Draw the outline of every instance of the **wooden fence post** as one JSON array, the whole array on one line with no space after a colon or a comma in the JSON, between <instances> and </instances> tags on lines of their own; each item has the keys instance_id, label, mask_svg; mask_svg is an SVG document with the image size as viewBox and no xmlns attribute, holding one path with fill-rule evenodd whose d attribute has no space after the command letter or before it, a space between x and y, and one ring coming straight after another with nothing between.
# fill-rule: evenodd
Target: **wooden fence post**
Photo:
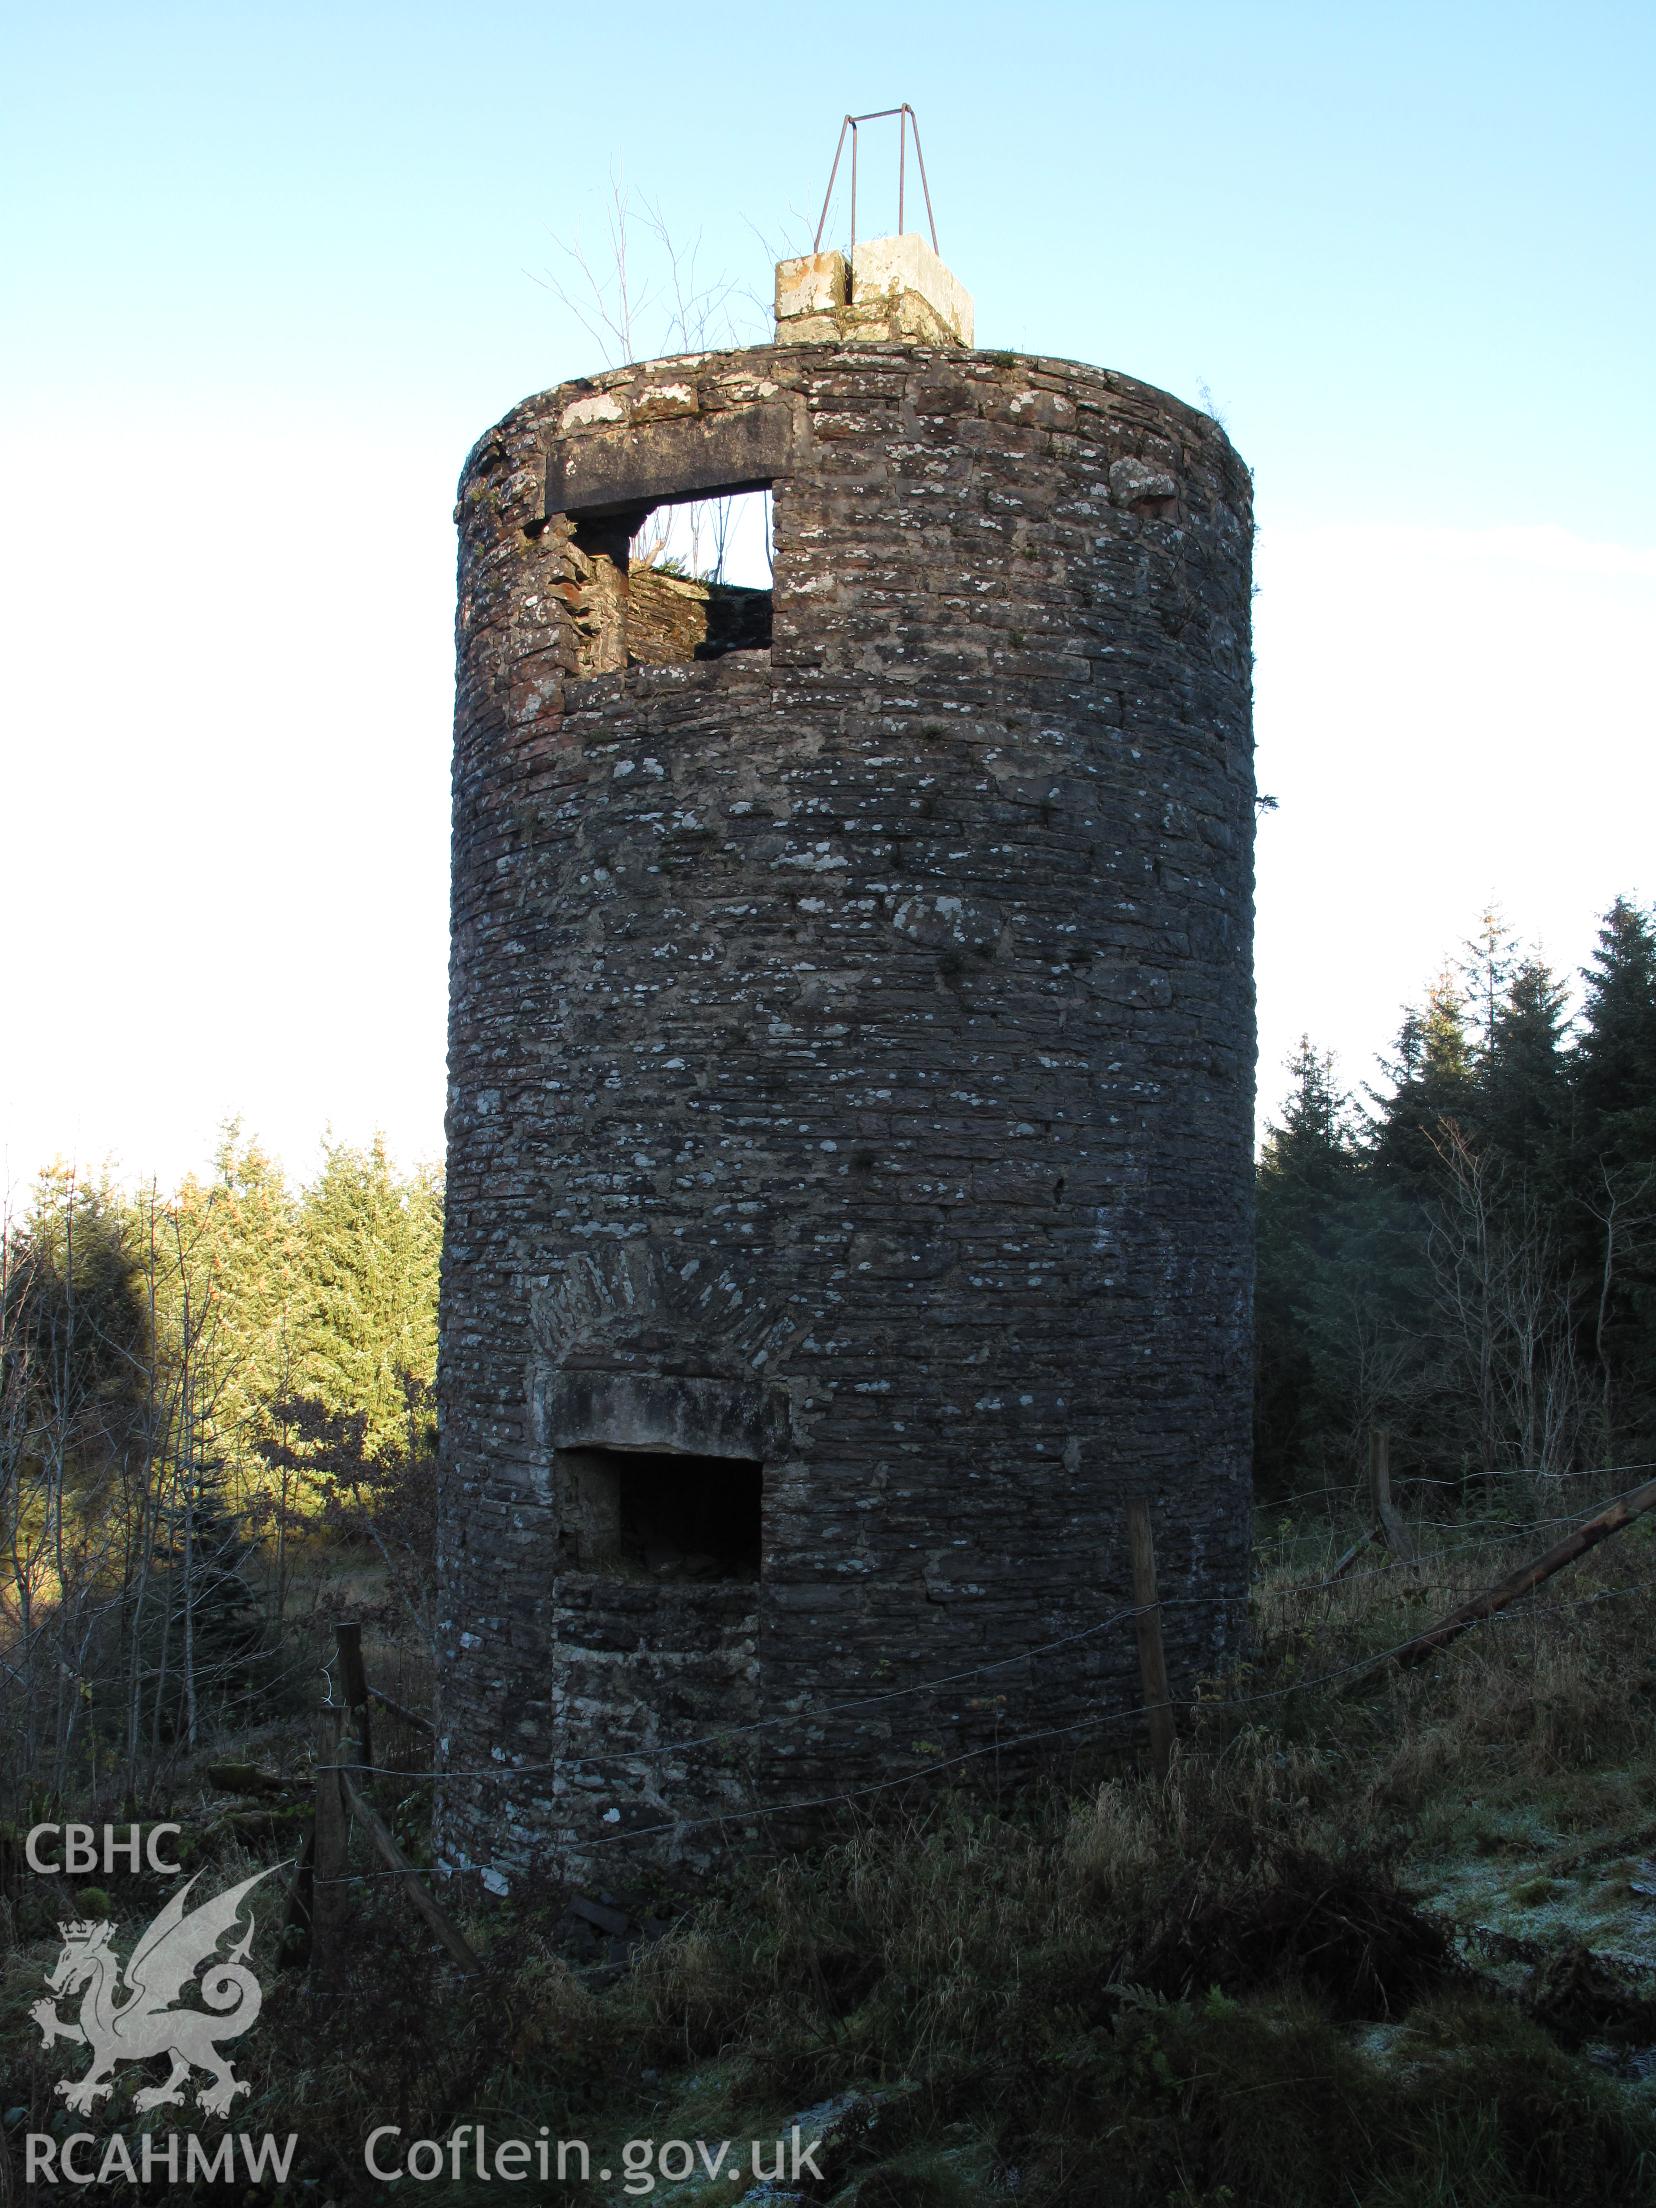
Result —
<instances>
[{"instance_id":1,"label":"wooden fence post","mask_svg":"<svg viewBox=\"0 0 1656 2208\"><path fill-rule=\"evenodd\" d=\"M364 1672L360 1623L336 1623L335 1634L341 1679L341 1695L347 1715L346 1722L360 1753L350 1760L369 1766L373 1762L370 1714L370 1693Z\"/></svg>"},{"instance_id":2,"label":"wooden fence post","mask_svg":"<svg viewBox=\"0 0 1656 2208\"><path fill-rule=\"evenodd\" d=\"M367 1682L362 1657L360 1624L336 1623L335 1631L339 1676L339 1702L324 1708L318 1743L317 1806L314 1830L312 1892L312 1967L323 1980L338 1982L341 1930L345 1916L343 1880L348 1868L349 1820L354 1816L400 1884L402 1891L424 1918L455 1962L473 1974L483 1969L479 1957L432 1896L368 1796L368 1767L372 1765L370 1700L377 1699L415 1725L431 1730L429 1723L377 1693Z\"/></svg>"},{"instance_id":3,"label":"wooden fence post","mask_svg":"<svg viewBox=\"0 0 1656 2208\"><path fill-rule=\"evenodd\" d=\"M1399 1562L1415 1562L1417 1553L1414 1543L1393 1501L1390 1484L1389 1461L1389 1431L1382 1426L1370 1429L1368 1452L1369 1479L1372 1503L1390 1551Z\"/></svg>"},{"instance_id":4,"label":"wooden fence post","mask_svg":"<svg viewBox=\"0 0 1656 2208\"><path fill-rule=\"evenodd\" d=\"M1171 1766L1174 1726L1165 1660L1149 1504L1146 1498L1131 1498L1126 1506L1138 1655L1150 1735L1153 1770L1158 1779L1166 1779Z\"/></svg>"},{"instance_id":5,"label":"wooden fence post","mask_svg":"<svg viewBox=\"0 0 1656 2208\"><path fill-rule=\"evenodd\" d=\"M347 1870L347 1838L344 1799L337 1766L343 1759L339 1710L325 1704L320 1712L316 1749L316 1799L310 1885L310 1961L313 1974L327 1981L338 1979L345 1908L344 1878Z\"/></svg>"}]
</instances>

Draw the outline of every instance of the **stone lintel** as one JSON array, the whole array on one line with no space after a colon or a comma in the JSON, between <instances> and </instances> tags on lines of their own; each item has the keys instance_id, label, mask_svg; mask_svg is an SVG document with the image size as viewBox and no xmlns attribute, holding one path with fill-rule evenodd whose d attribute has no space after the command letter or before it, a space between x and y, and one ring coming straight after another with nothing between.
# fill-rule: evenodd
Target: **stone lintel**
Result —
<instances>
[{"instance_id":1,"label":"stone lintel","mask_svg":"<svg viewBox=\"0 0 1656 2208\"><path fill-rule=\"evenodd\" d=\"M567 513L594 518L642 513L664 501L723 496L766 486L787 472L793 439L793 414L787 404L763 403L720 413L587 429L555 441L547 455L545 501L546 516Z\"/></svg>"},{"instance_id":2,"label":"stone lintel","mask_svg":"<svg viewBox=\"0 0 1656 2208\"><path fill-rule=\"evenodd\" d=\"M547 1440L555 1449L586 1448L763 1460L776 1452L774 1408L761 1388L712 1377L565 1370L544 1391L542 1416Z\"/></svg>"}]
</instances>

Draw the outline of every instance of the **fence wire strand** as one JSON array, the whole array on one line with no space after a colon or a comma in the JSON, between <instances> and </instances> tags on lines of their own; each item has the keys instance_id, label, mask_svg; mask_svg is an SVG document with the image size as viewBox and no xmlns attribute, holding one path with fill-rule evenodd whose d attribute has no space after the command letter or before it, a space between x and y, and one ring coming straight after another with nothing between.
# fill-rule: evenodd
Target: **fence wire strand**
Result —
<instances>
[{"instance_id":1,"label":"fence wire strand","mask_svg":"<svg viewBox=\"0 0 1656 2208\"><path fill-rule=\"evenodd\" d=\"M413 1773L382 1765L316 1765L318 1769L349 1768L373 1775L437 1782L508 1781L568 1768L605 1769L618 1762L634 1765L685 1755L776 1728L822 1721L854 1711L930 1694L1016 1668L1096 1636L1152 1607L1161 1610L1280 1602L1301 1596L1349 1589L1364 1582L1406 1574L1415 1588L1448 1588L1455 1583L1451 1577L1424 1575L1461 1556L1512 1545L1531 1533L1583 1522L1582 1512L1534 1520L1501 1533L1447 1546L1410 1561L1393 1560L1333 1579L1326 1576L1282 1586L1255 1585L1243 1599L1221 1594L1166 1596L1153 1606L1126 1605L1087 1625L1003 1658L934 1678L719 1728L700 1736L645 1748L608 1750L601 1756L563 1755L545 1760Z\"/></svg>"},{"instance_id":2,"label":"fence wire strand","mask_svg":"<svg viewBox=\"0 0 1656 2208\"><path fill-rule=\"evenodd\" d=\"M1170 1697L1170 1705L1144 1703L1094 1712L1081 1719L998 1739L863 1785L774 1804L753 1805L694 1818L670 1818L584 1839L573 1833L558 1835L558 1844L576 1847L583 1853L644 1838L724 1827L737 1827L850 1803L921 1781L979 1759L1106 1726L1120 1726L1164 1706L1208 1712L1253 1707L1313 1691L1387 1664L1420 1638L1413 1634L1389 1648L1366 1653L1314 1676L1248 1694ZM1656 1586L1656 1573L1568 1600L1529 1603L1468 1622L1466 1632L1505 1622L1522 1621L1540 1614L1578 1611ZM372 1883L387 1879L429 1875L411 1866L401 1869L349 1874L316 1882L323 1885ZM1167 1605L1157 1604L1117 1613L1110 1623ZM485 1775L498 1778L517 1776L531 1767L509 1771L496 1767Z\"/></svg>"}]
</instances>

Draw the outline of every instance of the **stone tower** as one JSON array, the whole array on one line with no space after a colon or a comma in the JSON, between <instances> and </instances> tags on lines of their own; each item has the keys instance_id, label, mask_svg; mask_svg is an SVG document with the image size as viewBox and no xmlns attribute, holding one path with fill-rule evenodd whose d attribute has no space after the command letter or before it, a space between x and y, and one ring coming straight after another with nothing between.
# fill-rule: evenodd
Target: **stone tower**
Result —
<instances>
[{"instance_id":1,"label":"stone tower","mask_svg":"<svg viewBox=\"0 0 1656 2208\"><path fill-rule=\"evenodd\" d=\"M1245 1593L1249 1471L1252 1076L1249 476L1213 419L1124 376L1060 359L973 350L970 299L912 235L780 266L774 344L634 365L529 398L474 448L461 483L447 1222L441 1330L441 1855L498 1888L538 1857L623 1885L629 1856L692 1862L762 1817L791 1832L820 1797L1061 1760L1140 1702L1129 1592L1124 1500L1150 1498L1175 1694L1237 1649ZM629 566L628 543L652 508L768 486L774 493L774 591L737 591Z\"/></svg>"}]
</instances>

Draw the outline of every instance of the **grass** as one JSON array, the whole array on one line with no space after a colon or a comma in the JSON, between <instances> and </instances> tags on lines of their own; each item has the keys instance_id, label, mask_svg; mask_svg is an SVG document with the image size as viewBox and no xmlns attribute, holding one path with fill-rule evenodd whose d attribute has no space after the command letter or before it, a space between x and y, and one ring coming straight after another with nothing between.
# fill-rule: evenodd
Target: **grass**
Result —
<instances>
[{"instance_id":1,"label":"grass","mask_svg":"<svg viewBox=\"0 0 1656 2208\"><path fill-rule=\"evenodd\" d=\"M1656 1662L1646 1620L1656 1543L1640 1526L1418 1671L1357 1669L1499 1574L1536 1540L1518 1531L1422 1529L1425 1554L1404 1568L1374 1549L1335 1587L1319 1584L1354 1532L1331 1522L1276 1519L1260 1541L1251 1663L1205 1704L1161 1786L1119 1752L1085 1785L998 1801L939 1795L924 1816L852 1821L816 1852L733 1867L725 1886L619 1969L593 1970L559 1950L553 1892L479 1911L469 1928L488 1958L480 1984L453 1980L393 1890L364 1888L348 1993L324 2003L297 1973L266 1972L267 2002L249 2072L265 2081L238 2126L300 2131L314 2198L367 2198L359 2140L375 2122L440 2139L457 2121L483 2122L496 2137L584 2137L616 2171L625 2139L772 2139L810 2112L827 2129L825 2201L854 2208L936 2208L991 2199L1080 2208L1496 2208L1656 2201L1656 2087L1636 2074L1656 2038L1656 1903L1638 1893L1656 1836ZM742 2197L726 2176L662 2183L655 2196L688 2208ZM7 1984L38 1978L52 1943L23 1925ZM434 2185L443 2199L498 2201L498 2186ZM536 2197L624 2198L617 2182Z\"/></svg>"}]
</instances>

